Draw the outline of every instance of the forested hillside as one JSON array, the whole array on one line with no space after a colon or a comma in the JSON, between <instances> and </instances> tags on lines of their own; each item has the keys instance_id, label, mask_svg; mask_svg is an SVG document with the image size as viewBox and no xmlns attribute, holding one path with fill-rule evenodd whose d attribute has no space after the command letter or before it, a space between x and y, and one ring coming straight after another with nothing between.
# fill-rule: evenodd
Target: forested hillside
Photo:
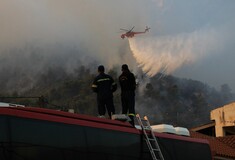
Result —
<instances>
[{"instance_id":1,"label":"forested hillside","mask_svg":"<svg viewBox=\"0 0 235 160\"><path fill-rule=\"evenodd\" d=\"M159 74L151 78L147 77L143 75L136 75L138 85L136 93L136 112L142 115L148 115L152 124L165 123L169 123L178 126L190 127L208 122L210 116L209 114L211 110L234 100L234 95L231 91L228 85L225 84L221 86L221 90L219 91L203 83L189 79L181 79L176 77ZM83 66L80 66L71 73L67 73L61 68L51 68L40 74L31 87L19 92L15 89L10 90L1 90L0 97L1 95L1 101L24 104L31 106L37 106L62 110L74 109L76 113L86 114L97 116L96 98L96 94L91 91L91 83L96 75L87 68ZM114 94L114 100L117 113L121 113L120 94L120 86ZM107 72L112 75L115 79L117 81L118 74L114 69ZM7 81L2 81L1 86L2 88L6 87ZM27 80L23 84L27 84Z\"/></svg>"}]
</instances>

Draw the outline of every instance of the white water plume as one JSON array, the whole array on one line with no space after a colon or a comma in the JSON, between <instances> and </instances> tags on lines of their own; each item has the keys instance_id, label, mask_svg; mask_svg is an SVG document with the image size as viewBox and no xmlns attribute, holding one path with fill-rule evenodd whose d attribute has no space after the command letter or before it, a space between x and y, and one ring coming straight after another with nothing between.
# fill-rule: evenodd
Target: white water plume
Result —
<instances>
[{"instance_id":1,"label":"white water plume","mask_svg":"<svg viewBox=\"0 0 235 160\"><path fill-rule=\"evenodd\" d=\"M195 31L191 33L185 34L180 34L176 36L154 37L143 38L136 37L129 40L129 44L133 54L137 62L142 69L147 75L152 76L160 72L164 74L168 74L172 73L177 69L181 67L185 64L193 63L201 58L211 54L214 49L218 46L218 41L216 32L213 30L202 30L200 31Z\"/></svg>"}]
</instances>

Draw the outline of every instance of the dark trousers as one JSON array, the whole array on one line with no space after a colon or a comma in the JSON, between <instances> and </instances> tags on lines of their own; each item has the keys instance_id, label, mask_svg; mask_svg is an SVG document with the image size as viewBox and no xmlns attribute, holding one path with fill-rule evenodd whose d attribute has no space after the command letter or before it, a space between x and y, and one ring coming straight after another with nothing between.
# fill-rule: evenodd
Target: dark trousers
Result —
<instances>
[{"instance_id":1,"label":"dark trousers","mask_svg":"<svg viewBox=\"0 0 235 160\"><path fill-rule=\"evenodd\" d=\"M112 97L110 98L97 98L98 106L98 111L99 115L105 115L106 111L106 109L107 109L109 117L111 118L112 114L115 114L115 110L113 102L113 98Z\"/></svg>"},{"instance_id":2,"label":"dark trousers","mask_svg":"<svg viewBox=\"0 0 235 160\"><path fill-rule=\"evenodd\" d=\"M123 91L121 94L122 110L122 114L126 114L128 113L129 118L130 116L131 122L130 120L131 125L135 126L134 125L134 121L135 111L135 95L134 91Z\"/></svg>"},{"instance_id":3,"label":"dark trousers","mask_svg":"<svg viewBox=\"0 0 235 160\"><path fill-rule=\"evenodd\" d=\"M126 92L122 92L121 95L122 109L122 113L125 114L129 113L130 114L135 114L135 95L133 91L124 91Z\"/></svg>"}]
</instances>

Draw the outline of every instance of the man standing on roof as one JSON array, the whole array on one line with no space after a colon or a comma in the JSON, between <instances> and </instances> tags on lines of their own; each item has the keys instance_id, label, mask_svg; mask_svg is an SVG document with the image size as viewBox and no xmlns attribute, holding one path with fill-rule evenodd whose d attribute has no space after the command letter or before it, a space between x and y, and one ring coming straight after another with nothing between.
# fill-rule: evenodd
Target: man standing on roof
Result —
<instances>
[{"instance_id":1,"label":"man standing on roof","mask_svg":"<svg viewBox=\"0 0 235 160\"><path fill-rule=\"evenodd\" d=\"M111 118L112 114L115 114L115 110L113 102L113 92L115 92L117 88L117 84L114 82L113 78L109 75L105 74L105 69L103 65L100 65L98 68L98 72L99 74L94 80L92 84L92 90L97 93L97 97L98 111L100 117L104 117L107 109L109 117Z\"/></svg>"},{"instance_id":2,"label":"man standing on roof","mask_svg":"<svg viewBox=\"0 0 235 160\"><path fill-rule=\"evenodd\" d=\"M121 94L122 110L122 114L127 114L127 112L131 120L130 123L133 127L134 125L135 107L135 95L136 83L134 74L130 72L130 71L127 64L123 64L122 67L122 73L119 77L119 81L121 88Z\"/></svg>"}]
</instances>

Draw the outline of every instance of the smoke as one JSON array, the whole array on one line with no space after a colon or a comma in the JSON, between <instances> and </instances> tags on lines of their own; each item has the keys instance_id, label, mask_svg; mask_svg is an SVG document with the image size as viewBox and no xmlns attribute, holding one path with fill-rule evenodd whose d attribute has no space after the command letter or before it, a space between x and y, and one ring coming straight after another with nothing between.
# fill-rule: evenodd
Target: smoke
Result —
<instances>
[{"instance_id":1,"label":"smoke","mask_svg":"<svg viewBox=\"0 0 235 160\"><path fill-rule=\"evenodd\" d=\"M130 39L129 42L133 55L139 65L145 73L150 76L153 76L159 72L166 74L170 74L181 67L185 64L189 64L194 63L198 60L206 57L218 48L214 46L219 46L218 37L217 33L212 29L208 29L206 30L201 30L195 31L191 33L185 33L179 34L175 36L166 36L154 37L140 38Z\"/></svg>"},{"instance_id":2,"label":"smoke","mask_svg":"<svg viewBox=\"0 0 235 160\"><path fill-rule=\"evenodd\" d=\"M132 0L128 2L136 5L130 10L129 6L125 0L115 2L90 0L86 1L76 0L39 0L20 0L12 1L2 0L0 7L1 12L0 17L1 24L0 31L0 73L1 77L0 80L7 90L13 89L18 91L23 88L27 89L32 87L37 79L38 75L43 74L49 70L55 68L61 68L56 71L65 71L70 73L79 66L83 65L89 68L96 73L96 68L98 64L104 64L107 70L115 66L119 66L123 63L127 63L131 66L135 66L135 61L131 55L127 41L120 39L120 28L124 27L127 28L143 23L143 28L147 24L138 18L143 17L144 20L144 10L141 9L143 2L140 0L136 1Z\"/></svg>"},{"instance_id":3,"label":"smoke","mask_svg":"<svg viewBox=\"0 0 235 160\"><path fill-rule=\"evenodd\" d=\"M80 0L16 0L12 1L6 0L1 0L0 11L1 9L0 19L1 23L0 32L0 69L1 79L7 80L6 76L11 77L5 70L18 72L20 68L23 74L34 80L34 75L42 73L48 68L59 66L70 72L79 65L83 65L88 67L95 71L93 60L98 64L103 64L108 69L126 63L136 72L140 68L149 75L152 76L159 72L167 74L176 73L182 77L187 77L201 80L203 76L204 80L214 85L227 82L234 83L232 65L226 61L234 59L234 54L231 54L234 49L234 21L231 15L234 15L234 2L228 1L222 1L204 0L194 1L182 0L178 1L166 0L122 0L116 1L98 0L88 0L84 1ZM130 29L134 26L135 31L143 31L146 25L151 28L149 33L128 40L120 38L120 28ZM214 73L209 61L213 60L217 57L214 67L222 63L227 65L220 65L224 69L219 73ZM202 69L204 73L213 73L213 75L202 75ZM192 73L192 67L199 68ZM186 74L185 68L189 70ZM229 70L229 74L224 74ZM217 55L223 55L223 58ZM203 69L199 67L203 65Z\"/></svg>"},{"instance_id":4,"label":"smoke","mask_svg":"<svg viewBox=\"0 0 235 160\"><path fill-rule=\"evenodd\" d=\"M139 10L142 3L139 1L130 1L129 3L133 2L136 7L131 12L125 1L118 2L96 1L92 0L86 1L77 1L71 0L67 1L61 0L44 0L38 1L34 0L32 1L19 0L15 1L2 1L0 8L2 14L0 16L1 24L0 35L1 33L0 44L1 50L8 48L21 48L26 45L31 44L42 47L58 44L74 46L78 47L82 46L84 49L84 54L88 55L99 62L104 64L110 67L114 64L119 64L123 57L120 56L120 49L123 44L120 38L119 28L124 27L128 27L138 21L138 17L140 17L143 12ZM125 47L122 51L125 52Z\"/></svg>"}]
</instances>

